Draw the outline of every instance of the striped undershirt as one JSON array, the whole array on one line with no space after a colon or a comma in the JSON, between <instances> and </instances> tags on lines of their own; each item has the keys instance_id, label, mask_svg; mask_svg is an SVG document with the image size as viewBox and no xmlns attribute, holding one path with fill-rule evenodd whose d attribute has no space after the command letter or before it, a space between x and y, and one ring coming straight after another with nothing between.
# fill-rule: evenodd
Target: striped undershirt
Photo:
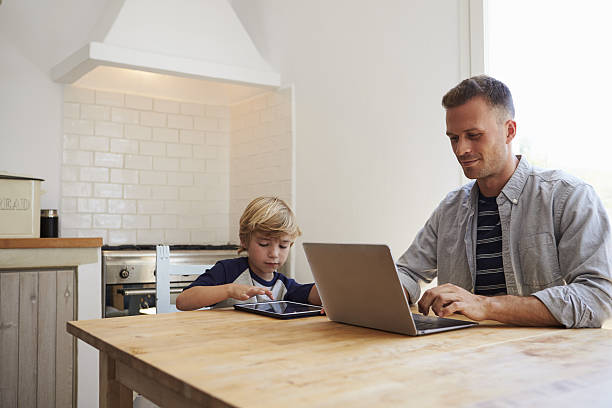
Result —
<instances>
[{"instance_id":1,"label":"striped undershirt","mask_svg":"<svg viewBox=\"0 0 612 408\"><path fill-rule=\"evenodd\" d=\"M502 245L502 235L501 226L498 208L496 201L496 197L486 197L479 193L478 208L477 234L476 253L476 279L474 293L476 294L489 296L507 294L505 278L503 270Z\"/></svg>"}]
</instances>

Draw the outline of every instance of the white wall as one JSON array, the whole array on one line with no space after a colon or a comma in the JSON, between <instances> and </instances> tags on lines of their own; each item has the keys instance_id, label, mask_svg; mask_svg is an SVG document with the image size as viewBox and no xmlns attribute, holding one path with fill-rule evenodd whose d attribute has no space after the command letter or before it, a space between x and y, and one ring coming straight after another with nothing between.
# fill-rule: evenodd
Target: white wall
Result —
<instances>
[{"instance_id":1,"label":"white wall","mask_svg":"<svg viewBox=\"0 0 612 408\"><path fill-rule=\"evenodd\" d=\"M45 180L42 184L41 208L58 208L60 189L61 138L62 118L61 110L62 102L62 94L60 85L53 83L44 72L23 56L17 48L0 33L0 172L27 175Z\"/></svg>"},{"instance_id":2,"label":"white wall","mask_svg":"<svg viewBox=\"0 0 612 408\"><path fill-rule=\"evenodd\" d=\"M312 279L301 246L301 241L388 243L397 258L406 249L435 206L448 191L459 184L458 168L445 136L444 112L440 104L443 94L460 80L460 0L443 2L391 0L380 1L360 0L233 0L232 4L263 56L278 70L285 85L294 84L296 140L296 212L304 234L297 247L295 276L304 282Z\"/></svg>"}]
</instances>

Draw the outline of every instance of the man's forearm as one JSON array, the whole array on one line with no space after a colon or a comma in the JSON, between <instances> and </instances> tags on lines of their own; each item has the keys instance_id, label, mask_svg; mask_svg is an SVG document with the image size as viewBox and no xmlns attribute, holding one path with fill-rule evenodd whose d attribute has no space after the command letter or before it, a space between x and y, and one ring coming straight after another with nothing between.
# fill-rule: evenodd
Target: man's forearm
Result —
<instances>
[{"instance_id":1,"label":"man's forearm","mask_svg":"<svg viewBox=\"0 0 612 408\"><path fill-rule=\"evenodd\" d=\"M548 309L539 299L534 296L525 296L527 297L506 295L502 296L487 297L486 310L487 308L487 319L509 324L524 326L560 326L560 324L553 316Z\"/></svg>"}]
</instances>

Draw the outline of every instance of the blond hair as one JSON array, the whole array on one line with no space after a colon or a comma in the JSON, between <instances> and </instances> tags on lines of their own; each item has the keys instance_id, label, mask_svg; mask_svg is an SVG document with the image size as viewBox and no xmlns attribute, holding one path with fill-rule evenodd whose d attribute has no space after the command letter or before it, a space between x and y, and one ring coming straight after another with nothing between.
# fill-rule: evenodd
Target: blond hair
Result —
<instances>
[{"instance_id":1,"label":"blond hair","mask_svg":"<svg viewBox=\"0 0 612 408\"><path fill-rule=\"evenodd\" d=\"M245 251L254 232L260 232L272 237L278 237L284 234L288 235L293 243L296 238L302 234L296 222L294 213L285 201L277 197L258 197L251 201L245 209L240 219L240 225L239 232L240 244L239 253Z\"/></svg>"}]
</instances>

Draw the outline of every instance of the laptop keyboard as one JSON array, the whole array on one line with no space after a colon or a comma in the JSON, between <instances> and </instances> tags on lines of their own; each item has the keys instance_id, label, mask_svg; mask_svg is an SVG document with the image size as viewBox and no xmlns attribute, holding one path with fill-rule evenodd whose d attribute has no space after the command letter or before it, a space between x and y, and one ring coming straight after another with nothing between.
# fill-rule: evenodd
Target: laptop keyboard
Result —
<instances>
[{"instance_id":1,"label":"laptop keyboard","mask_svg":"<svg viewBox=\"0 0 612 408\"><path fill-rule=\"evenodd\" d=\"M431 317L413 313L412 316L414 320L416 327L420 330L435 329L440 328L451 327L467 323L453 319L448 319L437 317Z\"/></svg>"}]
</instances>

